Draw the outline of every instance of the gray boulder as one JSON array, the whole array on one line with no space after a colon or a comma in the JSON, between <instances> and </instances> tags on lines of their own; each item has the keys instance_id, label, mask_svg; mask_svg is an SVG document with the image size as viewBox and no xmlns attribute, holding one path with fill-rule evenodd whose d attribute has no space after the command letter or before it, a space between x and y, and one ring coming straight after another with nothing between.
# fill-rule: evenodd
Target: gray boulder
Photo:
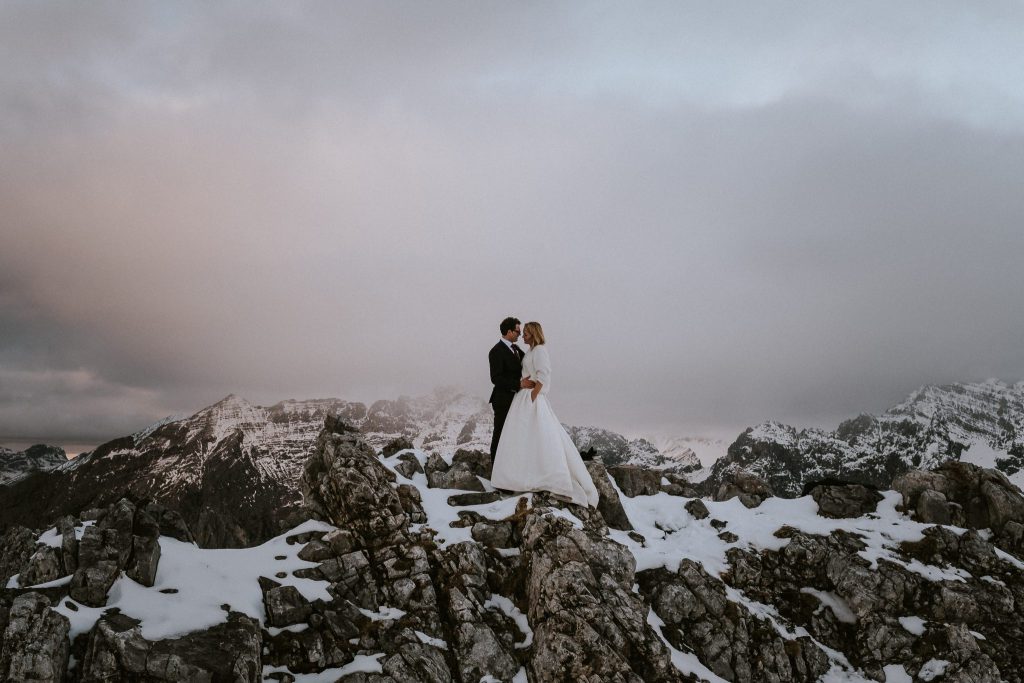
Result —
<instances>
[{"instance_id":1,"label":"gray boulder","mask_svg":"<svg viewBox=\"0 0 1024 683\"><path fill-rule=\"evenodd\" d=\"M737 497L746 508L753 508L759 506L763 500L774 495L771 488L765 480L754 474L741 469L734 469L722 475L722 481L714 496L714 501L722 501Z\"/></svg>"},{"instance_id":2,"label":"gray boulder","mask_svg":"<svg viewBox=\"0 0 1024 683\"><path fill-rule=\"evenodd\" d=\"M51 683L62 683L68 664L70 644L68 638L70 623L66 617L52 610L50 600L37 592L28 592L14 599L7 617L7 623L0 638L0 681L37 681Z\"/></svg>"},{"instance_id":3,"label":"gray boulder","mask_svg":"<svg viewBox=\"0 0 1024 683\"><path fill-rule=\"evenodd\" d=\"M205 630L191 633L179 638L151 641L142 636L139 621L126 615L105 613L97 622L89 634L84 660L81 665L80 678L82 683L106 683L110 681L145 681L154 683L160 681L231 681L241 683L258 683L262 678L260 630L256 621L237 613L229 613L227 621Z\"/></svg>"},{"instance_id":4,"label":"gray boulder","mask_svg":"<svg viewBox=\"0 0 1024 683\"><path fill-rule=\"evenodd\" d=\"M19 575L19 585L26 587L46 583L57 579L65 575L59 550L54 547L42 545L33 553Z\"/></svg>"},{"instance_id":5,"label":"gray boulder","mask_svg":"<svg viewBox=\"0 0 1024 683\"><path fill-rule=\"evenodd\" d=\"M809 494L817 502L820 515L835 519L860 517L876 510L877 504L884 498L877 490L872 487L854 483L822 483L809 486Z\"/></svg>"}]
</instances>

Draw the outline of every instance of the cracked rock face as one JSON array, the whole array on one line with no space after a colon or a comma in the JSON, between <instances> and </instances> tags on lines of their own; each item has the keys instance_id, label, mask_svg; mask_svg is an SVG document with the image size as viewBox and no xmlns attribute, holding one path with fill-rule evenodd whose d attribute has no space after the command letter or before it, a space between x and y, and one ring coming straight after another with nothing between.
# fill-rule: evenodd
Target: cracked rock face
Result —
<instances>
[{"instance_id":1,"label":"cracked rock face","mask_svg":"<svg viewBox=\"0 0 1024 683\"><path fill-rule=\"evenodd\" d=\"M0 637L0 681L41 681L56 683L63 681L68 662L70 645L67 638L70 626L67 618L51 610L51 601L37 592L29 592L15 598L9 609L5 626Z\"/></svg>"},{"instance_id":2,"label":"cracked rock face","mask_svg":"<svg viewBox=\"0 0 1024 683\"><path fill-rule=\"evenodd\" d=\"M146 640L141 634L138 621L126 615L112 614L101 617L92 631L80 674L82 683L97 683L116 680L175 681L232 681L256 683L262 679L260 657L261 638L258 623L242 615L232 613L225 623L178 638L155 641Z\"/></svg>"}]
</instances>

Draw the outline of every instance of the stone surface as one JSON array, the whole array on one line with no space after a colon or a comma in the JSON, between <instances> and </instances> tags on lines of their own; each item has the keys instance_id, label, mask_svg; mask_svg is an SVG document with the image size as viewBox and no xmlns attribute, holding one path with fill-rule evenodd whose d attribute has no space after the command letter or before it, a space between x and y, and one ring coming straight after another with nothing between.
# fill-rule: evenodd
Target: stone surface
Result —
<instances>
[{"instance_id":1,"label":"stone surface","mask_svg":"<svg viewBox=\"0 0 1024 683\"><path fill-rule=\"evenodd\" d=\"M19 585L26 587L49 582L57 579L64 575L63 564L59 550L50 546L40 546L31 556L19 575Z\"/></svg>"},{"instance_id":2,"label":"stone surface","mask_svg":"<svg viewBox=\"0 0 1024 683\"><path fill-rule=\"evenodd\" d=\"M225 623L177 638L150 642L142 636L137 620L123 614L104 614L89 633L87 648L81 666L80 683L106 683L110 681L230 681L244 683L257 683L262 680L261 651L261 637L257 622L238 613L230 613Z\"/></svg>"},{"instance_id":3,"label":"stone surface","mask_svg":"<svg viewBox=\"0 0 1024 683\"><path fill-rule=\"evenodd\" d=\"M820 515L834 519L859 517L875 511L883 496L874 488L860 484L850 483L818 483L808 486L808 492L818 505Z\"/></svg>"},{"instance_id":4,"label":"stone surface","mask_svg":"<svg viewBox=\"0 0 1024 683\"><path fill-rule=\"evenodd\" d=\"M68 635L70 624L67 618L51 609L51 601L37 592L29 592L15 598L6 617L6 624L0 636L0 681L37 681L51 683L62 683L68 665L69 651Z\"/></svg>"},{"instance_id":5,"label":"stone surface","mask_svg":"<svg viewBox=\"0 0 1024 683\"><path fill-rule=\"evenodd\" d=\"M726 500L737 497L746 508L753 508L759 506L765 499L774 495L771 488L766 481L754 474L740 469L736 469L723 474L721 483L714 495L714 500L719 501Z\"/></svg>"},{"instance_id":6,"label":"stone surface","mask_svg":"<svg viewBox=\"0 0 1024 683\"><path fill-rule=\"evenodd\" d=\"M623 494L630 497L641 495L654 495L660 491L662 475L660 471L643 468L632 465L616 465L608 468L608 473L612 477Z\"/></svg>"},{"instance_id":7,"label":"stone surface","mask_svg":"<svg viewBox=\"0 0 1024 683\"><path fill-rule=\"evenodd\" d=\"M608 472L602 463L588 460L585 464L599 493L598 510L604 519L605 523L611 528L625 531L629 531L633 529L619 497L611 482Z\"/></svg>"}]
</instances>

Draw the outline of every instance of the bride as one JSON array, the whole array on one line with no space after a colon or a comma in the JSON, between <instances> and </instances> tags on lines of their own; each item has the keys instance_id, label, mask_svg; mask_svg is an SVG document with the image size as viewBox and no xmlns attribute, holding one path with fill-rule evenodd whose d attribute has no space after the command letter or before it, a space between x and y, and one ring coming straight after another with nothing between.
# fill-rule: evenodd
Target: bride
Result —
<instances>
[{"instance_id":1,"label":"bride","mask_svg":"<svg viewBox=\"0 0 1024 683\"><path fill-rule=\"evenodd\" d=\"M522 362L523 377L533 381L533 387L519 390L513 400L501 434L492 470L492 484L498 488L516 491L548 491L571 500L575 504L596 507L598 500L598 492L578 451L553 411L546 396L550 387L551 367L541 324L529 321L524 327L524 340L530 347Z\"/></svg>"}]
</instances>

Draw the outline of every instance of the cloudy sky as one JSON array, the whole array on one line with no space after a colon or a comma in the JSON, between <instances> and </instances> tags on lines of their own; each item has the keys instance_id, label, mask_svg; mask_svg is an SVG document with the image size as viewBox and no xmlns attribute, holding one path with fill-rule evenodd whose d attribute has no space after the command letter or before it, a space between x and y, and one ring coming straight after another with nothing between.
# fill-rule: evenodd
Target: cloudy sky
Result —
<instances>
[{"instance_id":1,"label":"cloudy sky","mask_svg":"<svg viewBox=\"0 0 1024 683\"><path fill-rule=\"evenodd\" d=\"M369 401L454 384L484 396L490 391L485 357L504 315L543 322L554 366L552 402L563 421L635 432L732 433L768 418L830 427L854 413L882 411L922 384L1024 377L1024 5L1018 2L699 3L533 2L56 3L32 1L0 6L0 440L103 442L173 412L193 412L233 391L256 402L327 396Z\"/></svg>"}]
</instances>

